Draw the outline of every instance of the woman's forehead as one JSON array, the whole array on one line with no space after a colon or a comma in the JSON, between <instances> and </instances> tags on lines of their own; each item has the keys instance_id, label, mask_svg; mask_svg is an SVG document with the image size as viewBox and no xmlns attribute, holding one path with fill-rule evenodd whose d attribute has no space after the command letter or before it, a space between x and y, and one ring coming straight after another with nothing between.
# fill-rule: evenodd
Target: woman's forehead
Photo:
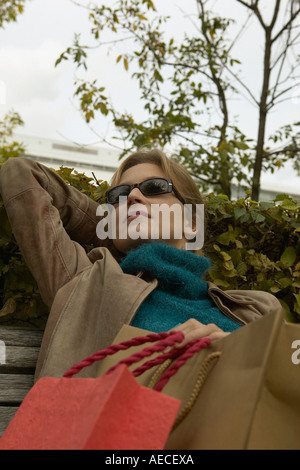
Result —
<instances>
[{"instance_id":1,"label":"woman's forehead","mask_svg":"<svg viewBox=\"0 0 300 470\"><path fill-rule=\"evenodd\" d=\"M142 163L134 166L126 170L122 175L119 184L128 184L139 183L149 178L156 177L162 177L167 178L162 168L155 164L149 163Z\"/></svg>"}]
</instances>

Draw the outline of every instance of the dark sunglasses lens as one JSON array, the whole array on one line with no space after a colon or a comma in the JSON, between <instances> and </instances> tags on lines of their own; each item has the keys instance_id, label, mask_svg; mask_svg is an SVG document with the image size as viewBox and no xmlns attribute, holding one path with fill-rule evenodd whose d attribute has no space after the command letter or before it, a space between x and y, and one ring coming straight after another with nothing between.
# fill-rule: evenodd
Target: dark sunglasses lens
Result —
<instances>
[{"instance_id":1,"label":"dark sunglasses lens","mask_svg":"<svg viewBox=\"0 0 300 470\"><path fill-rule=\"evenodd\" d=\"M150 179L145 181L139 185L141 192L146 195L151 195L160 194L164 193L171 192L172 188L167 180L159 178ZM116 187L109 190L106 194L106 201L109 203L114 204L119 202L119 198L122 196L128 197L133 187L129 185L121 185Z\"/></svg>"},{"instance_id":2,"label":"dark sunglasses lens","mask_svg":"<svg viewBox=\"0 0 300 470\"><path fill-rule=\"evenodd\" d=\"M142 192L146 195L153 195L158 194L165 193L170 191L168 181L161 179L152 179L144 182L140 185L140 188Z\"/></svg>"},{"instance_id":3,"label":"dark sunglasses lens","mask_svg":"<svg viewBox=\"0 0 300 470\"><path fill-rule=\"evenodd\" d=\"M130 186L128 185L121 185L114 188L113 188L107 192L107 202L113 204L118 202L119 201L119 197L123 196L127 197L129 195L130 191Z\"/></svg>"}]
</instances>

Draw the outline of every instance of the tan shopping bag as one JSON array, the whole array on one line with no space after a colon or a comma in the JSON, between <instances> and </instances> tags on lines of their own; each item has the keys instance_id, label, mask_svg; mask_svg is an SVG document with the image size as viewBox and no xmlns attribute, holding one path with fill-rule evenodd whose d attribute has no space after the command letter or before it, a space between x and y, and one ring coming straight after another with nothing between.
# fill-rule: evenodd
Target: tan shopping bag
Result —
<instances>
[{"instance_id":1,"label":"tan shopping bag","mask_svg":"<svg viewBox=\"0 0 300 470\"><path fill-rule=\"evenodd\" d=\"M282 312L278 311L244 327L215 344L213 348L221 353L208 373L194 405L182 421L172 433L167 443L167 448L210 449L300 449L300 367L292 362L292 343L300 337L300 325L284 323ZM176 374L165 388L164 393L175 396L174 389L181 389L180 396L186 401L191 391L191 376L197 377L201 361L200 356L193 358Z\"/></svg>"},{"instance_id":2,"label":"tan shopping bag","mask_svg":"<svg viewBox=\"0 0 300 470\"><path fill-rule=\"evenodd\" d=\"M300 449L300 365L297 360L297 343L300 339L300 325L285 323L283 319L283 312L279 310L243 327L199 352L187 361L165 385L162 392L180 400L182 404L175 424L166 444L166 449ZM167 362L135 378L141 383L152 388L169 366ZM130 327L123 327L116 339L116 343L135 336L145 331ZM121 357L106 358L98 369L100 375ZM124 356L128 355L128 351L120 353Z\"/></svg>"}]
</instances>

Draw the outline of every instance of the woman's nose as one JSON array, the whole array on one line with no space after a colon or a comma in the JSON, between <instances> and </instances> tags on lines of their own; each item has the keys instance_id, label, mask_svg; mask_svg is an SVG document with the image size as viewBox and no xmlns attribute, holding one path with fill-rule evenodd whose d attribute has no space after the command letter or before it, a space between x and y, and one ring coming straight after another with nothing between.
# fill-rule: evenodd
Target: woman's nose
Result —
<instances>
[{"instance_id":1,"label":"woman's nose","mask_svg":"<svg viewBox=\"0 0 300 470\"><path fill-rule=\"evenodd\" d=\"M129 193L127 201L128 205L130 205L134 203L142 203L146 200L145 199L141 191L136 187Z\"/></svg>"}]
</instances>

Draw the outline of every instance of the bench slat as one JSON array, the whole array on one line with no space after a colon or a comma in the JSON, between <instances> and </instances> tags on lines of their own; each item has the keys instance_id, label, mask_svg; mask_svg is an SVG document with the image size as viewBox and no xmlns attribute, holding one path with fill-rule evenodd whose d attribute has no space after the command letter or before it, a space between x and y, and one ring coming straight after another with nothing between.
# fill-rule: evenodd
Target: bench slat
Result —
<instances>
[{"instance_id":1,"label":"bench slat","mask_svg":"<svg viewBox=\"0 0 300 470\"><path fill-rule=\"evenodd\" d=\"M16 406L6 407L0 406L0 436L3 434L7 427L10 422L14 416L18 409L18 407Z\"/></svg>"},{"instance_id":2,"label":"bench slat","mask_svg":"<svg viewBox=\"0 0 300 470\"><path fill-rule=\"evenodd\" d=\"M2 406L6 404L7 406L12 405L20 405L25 396L33 385L34 383L34 375L18 374L0 374L0 405Z\"/></svg>"},{"instance_id":3,"label":"bench slat","mask_svg":"<svg viewBox=\"0 0 300 470\"><path fill-rule=\"evenodd\" d=\"M18 346L40 347L42 339L43 334L43 330L25 328L11 327L4 326L0 326L0 341L4 342L6 346Z\"/></svg>"},{"instance_id":4,"label":"bench slat","mask_svg":"<svg viewBox=\"0 0 300 470\"><path fill-rule=\"evenodd\" d=\"M0 436L2 435L27 394L34 384L34 373L43 335L43 330L6 326L0 326Z\"/></svg>"},{"instance_id":5,"label":"bench slat","mask_svg":"<svg viewBox=\"0 0 300 470\"><path fill-rule=\"evenodd\" d=\"M39 352L40 348L34 347L25 347L5 346L5 358L2 357L0 367L0 374L13 373L34 373ZM1 355L4 356L4 354Z\"/></svg>"}]
</instances>

